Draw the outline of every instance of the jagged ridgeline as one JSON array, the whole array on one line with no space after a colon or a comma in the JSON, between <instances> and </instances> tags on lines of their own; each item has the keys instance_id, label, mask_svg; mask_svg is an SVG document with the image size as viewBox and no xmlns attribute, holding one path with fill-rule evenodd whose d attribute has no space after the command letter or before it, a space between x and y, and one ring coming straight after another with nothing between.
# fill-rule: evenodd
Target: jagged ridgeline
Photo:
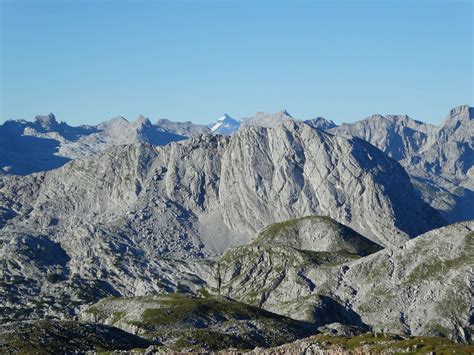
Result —
<instances>
[{"instance_id":1,"label":"jagged ridgeline","mask_svg":"<svg viewBox=\"0 0 474 355\"><path fill-rule=\"evenodd\" d=\"M210 128L161 120L161 129L142 118L131 124L119 117L101 128L82 127L88 134L63 128L69 138L62 148L79 153L86 139L103 142L93 154L59 164L57 169L22 176L10 174L0 175L0 318L4 325L0 330L0 346L11 351L63 351L97 349L109 350L153 347L164 350L216 350L231 347L242 349L276 346L321 332L352 336L370 331L420 336L442 336L462 343L471 341L472 311L473 221L449 225L425 193L422 197L412 183L422 176L409 175L398 161L364 140L345 133L338 134L334 123L318 118L306 123L296 121L285 111L272 116L260 114L267 128L255 118L239 122L224 116L219 127L241 127L233 136L209 134ZM51 127L59 125L53 117L41 117L31 128L39 140L42 133L51 139ZM456 177L463 189L470 189L467 162L450 177L451 185ZM407 156L428 143L428 138L406 148L402 157L391 155L405 165ZM193 137L186 139L180 135L160 145L142 143L175 132ZM117 145L103 137L120 138L131 125L134 131L126 145ZM471 119L471 111L460 109L450 116ZM450 123L451 130L448 136L456 136L459 127ZM25 348L20 339L27 337L33 348ZM65 332L71 344L57 339ZM411 344L417 340L389 338ZM451 153L458 146L445 143ZM435 181L436 168L428 175ZM408 119L402 124L413 127Z\"/></svg>"},{"instance_id":2,"label":"jagged ridgeline","mask_svg":"<svg viewBox=\"0 0 474 355\"><path fill-rule=\"evenodd\" d=\"M451 223L474 218L474 188L473 174L474 139L474 108L465 105L453 108L439 126L424 123L413 119L406 115L373 115L357 122L338 126L332 121L319 117L302 121L313 128L348 137L358 137L372 144L400 163L407 171L416 189L431 206L435 208ZM287 121L298 121L285 110L272 114L258 112L255 116L236 120L226 114L218 119L216 123L207 125L198 125L191 122L175 122L165 119L160 119L155 123L140 115L133 123L120 116L94 126L73 127L64 122L58 123L54 115L37 116L33 123L22 120L8 121L0 126L0 174L26 174L54 169L63 165L69 160L99 154L105 150L118 145L147 143L158 146L202 134L215 134L232 135L241 130L251 127L275 127Z\"/></svg>"}]
</instances>

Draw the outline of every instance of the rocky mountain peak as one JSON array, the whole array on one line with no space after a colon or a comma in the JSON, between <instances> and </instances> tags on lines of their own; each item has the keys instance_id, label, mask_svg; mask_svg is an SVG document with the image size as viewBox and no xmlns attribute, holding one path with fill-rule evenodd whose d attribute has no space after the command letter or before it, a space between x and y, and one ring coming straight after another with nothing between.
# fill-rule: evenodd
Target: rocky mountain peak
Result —
<instances>
[{"instance_id":1,"label":"rocky mountain peak","mask_svg":"<svg viewBox=\"0 0 474 355\"><path fill-rule=\"evenodd\" d=\"M96 126L101 129L102 129L106 127L121 126L125 126L129 124L129 122L125 117L121 116L116 116L109 120L103 122Z\"/></svg>"},{"instance_id":2,"label":"rocky mountain peak","mask_svg":"<svg viewBox=\"0 0 474 355\"><path fill-rule=\"evenodd\" d=\"M244 119L241 124L241 127L248 127L252 126L257 127L266 127L268 128L277 126L284 122L289 120L293 120L293 118L286 110L282 110L275 113L271 114L263 112L258 112L252 117Z\"/></svg>"},{"instance_id":3,"label":"rocky mountain peak","mask_svg":"<svg viewBox=\"0 0 474 355\"><path fill-rule=\"evenodd\" d=\"M448 115L442 123L442 127L450 127L455 126L461 124L471 124L474 119L474 107L470 107L467 105L462 105L452 109L448 114Z\"/></svg>"},{"instance_id":4,"label":"rocky mountain peak","mask_svg":"<svg viewBox=\"0 0 474 355\"><path fill-rule=\"evenodd\" d=\"M235 133L239 128L240 127L240 123L226 113L224 115L219 118L215 124L209 126L211 131L211 132L219 134L227 135L231 135Z\"/></svg>"},{"instance_id":5,"label":"rocky mountain peak","mask_svg":"<svg viewBox=\"0 0 474 355\"><path fill-rule=\"evenodd\" d=\"M139 115L135 121L134 120L133 125L137 127L152 126L150 119L142 115Z\"/></svg>"},{"instance_id":6,"label":"rocky mountain peak","mask_svg":"<svg viewBox=\"0 0 474 355\"><path fill-rule=\"evenodd\" d=\"M307 124L314 128L322 130L327 130L333 128L337 126L332 120L328 120L322 117L315 117L315 118L303 121Z\"/></svg>"},{"instance_id":7,"label":"rocky mountain peak","mask_svg":"<svg viewBox=\"0 0 474 355\"><path fill-rule=\"evenodd\" d=\"M231 120L235 121L231 116L226 113L218 119L218 122L222 122Z\"/></svg>"},{"instance_id":8,"label":"rocky mountain peak","mask_svg":"<svg viewBox=\"0 0 474 355\"><path fill-rule=\"evenodd\" d=\"M37 115L35 118L35 122L39 123L44 129L48 130L53 128L53 127L58 125L58 123L54 114L52 113L47 114L49 115Z\"/></svg>"},{"instance_id":9,"label":"rocky mountain peak","mask_svg":"<svg viewBox=\"0 0 474 355\"><path fill-rule=\"evenodd\" d=\"M278 116L287 116L285 117L293 118L293 116L285 109L283 109L278 112L277 113Z\"/></svg>"}]
</instances>

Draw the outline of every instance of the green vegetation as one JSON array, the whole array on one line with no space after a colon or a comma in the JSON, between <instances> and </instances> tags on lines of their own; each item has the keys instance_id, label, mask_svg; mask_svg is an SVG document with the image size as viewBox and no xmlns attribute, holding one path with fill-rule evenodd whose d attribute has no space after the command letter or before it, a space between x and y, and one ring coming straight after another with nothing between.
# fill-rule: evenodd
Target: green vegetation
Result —
<instances>
[{"instance_id":1,"label":"green vegetation","mask_svg":"<svg viewBox=\"0 0 474 355\"><path fill-rule=\"evenodd\" d=\"M283 232L285 232L294 227L300 222L306 220L315 220L323 222L329 224L333 226L337 226L336 222L332 218L325 216L308 216L304 217L298 218L272 224L266 227L257 237L251 244L258 244L264 241L270 241L276 237Z\"/></svg>"},{"instance_id":2,"label":"green vegetation","mask_svg":"<svg viewBox=\"0 0 474 355\"><path fill-rule=\"evenodd\" d=\"M420 264L413 269L408 276L406 283L415 283L424 280L432 278L442 279L447 271L454 268L459 268L465 265L472 264L472 255L470 258L466 255L462 255L456 258L448 260L434 259L427 260L426 262Z\"/></svg>"},{"instance_id":3,"label":"green vegetation","mask_svg":"<svg viewBox=\"0 0 474 355\"><path fill-rule=\"evenodd\" d=\"M3 330L0 334L0 342L1 352L8 354L12 353L19 354L59 354L82 353L88 350L98 349L107 350L126 350L139 347L145 348L151 344L151 342L128 333L119 329L101 325L94 325L68 321L52 321L42 320L37 322L19 323L12 325L3 325Z\"/></svg>"},{"instance_id":4,"label":"green vegetation","mask_svg":"<svg viewBox=\"0 0 474 355\"><path fill-rule=\"evenodd\" d=\"M336 347L341 347L345 350L357 353L361 352L368 353L406 353L425 354L431 352L436 352L436 354L446 354L450 353L465 354L472 354L474 351L474 345L460 344L444 338L430 337L402 337L397 335L387 334L379 334L367 333L358 336L350 337L345 337L325 335L317 335L311 338L313 341L324 344L325 348Z\"/></svg>"},{"instance_id":5,"label":"green vegetation","mask_svg":"<svg viewBox=\"0 0 474 355\"><path fill-rule=\"evenodd\" d=\"M201 298L193 297L175 293L156 299L157 307L145 309L142 315L142 319L139 321L130 322L131 324L151 330L158 326L187 323L191 326L198 321L203 321L212 322L236 319L240 319L283 318L259 308L232 301L217 297Z\"/></svg>"},{"instance_id":6,"label":"green vegetation","mask_svg":"<svg viewBox=\"0 0 474 355\"><path fill-rule=\"evenodd\" d=\"M176 351L183 350L199 351L203 349L209 350L224 349L229 348L248 349L252 348L252 344L245 341L236 336L231 335L218 332L200 329L192 329L194 330L184 331L178 336L178 338L171 347L171 349Z\"/></svg>"},{"instance_id":7,"label":"green vegetation","mask_svg":"<svg viewBox=\"0 0 474 355\"><path fill-rule=\"evenodd\" d=\"M176 293L172 294L114 299L107 299L100 302L89 311L98 315L98 322L105 322L122 327L132 326L137 333L153 342L164 344L168 350L219 350L231 347L242 349L251 349L256 346L265 347L274 346L314 334L317 330L313 325L281 316L256 307L217 296L197 297ZM128 314L129 310L134 310Z\"/></svg>"}]
</instances>

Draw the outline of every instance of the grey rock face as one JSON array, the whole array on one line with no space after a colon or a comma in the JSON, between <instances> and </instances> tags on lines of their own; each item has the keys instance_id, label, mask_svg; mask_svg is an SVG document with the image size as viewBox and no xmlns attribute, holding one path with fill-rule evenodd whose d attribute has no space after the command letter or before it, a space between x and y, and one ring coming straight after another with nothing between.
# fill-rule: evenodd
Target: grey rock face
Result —
<instances>
[{"instance_id":1,"label":"grey rock face","mask_svg":"<svg viewBox=\"0 0 474 355\"><path fill-rule=\"evenodd\" d=\"M269 238L267 245L244 246L229 250L215 265L213 291L240 301L260 306L277 313L323 325L335 322L373 329L378 332L419 335L444 336L460 341L469 341L471 337L472 302L474 222L464 222L431 231L406 243L398 248L388 248L364 257L347 260L348 255L337 253L308 253L308 250L296 249L279 244L272 244Z\"/></svg>"},{"instance_id":2,"label":"grey rock face","mask_svg":"<svg viewBox=\"0 0 474 355\"><path fill-rule=\"evenodd\" d=\"M394 159L400 161L418 152L427 141L429 136L436 131L436 127L412 119L405 115L389 115L385 116L379 115L373 115L365 119L351 124L343 124L330 130L332 133L345 136L355 136L365 140L377 147Z\"/></svg>"},{"instance_id":3,"label":"grey rock face","mask_svg":"<svg viewBox=\"0 0 474 355\"><path fill-rule=\"evenodd\" d=\"M288 121L273 129L253 128L241 131L232 139L223 157L219 197L223 208L224 220L229 227L253 233L272 223L308 215L327 215L381 244L395 244L411 236L417 235L443 223L438 214L421 201L412 187L408 177L399 164L362 140L349 140L316 130L303 123ZM404 205L404 201L410 205L410 211L400 206Z\"/></svg>"},{"instance_id":4,"label":"grey rock face","mask_svg":"<svg viewBox=\"0 0 474 355\"><path fill-rule=\"evenodd\" d=\"M329 131L338 135L359 137L369 142L400 162L411 176L415 185L426 201L436 208L451 222L474 219L474 109L466 105L452 109L440 127L422 123L405 116L385 116L375 115L361 121L351 124L344 124Z\"/></svg>"},{"instance_id":5,"label":"grey rock face","mask_svg":"<svg viewBox=\"0 0 474 355\"><path fill-rule=\"evenodd\" d=\"M255 114L255 116L243 119L241 123L241 128L252 127L263 127L268 128L275 127L283 123L294 119L286 110L282 110L274 114L270 114L263 112L259 112Z\"/></svg>"},{"instance_id":6,"label":"grey rock face","mask_svg":"<svg viewBox=\"0 0 474 355\"><path fill-rule=\"evenodd\" d=\"M230 246L243 244L251 239L256 232L270 223L318 213L328 215L383 245L397 245L407 239L442 223L440 216L416 195L400 165L370 145L358 139L349 140L316 130L303 123L289 122L272 129L254 128L241 131L231 138L217 135L205 135L159 147L141 144L116 147L97 156L73 161L54 171L26 176L1 176L0 181L0 233L2 318L11 319L24 312L24 317L65 316L77 312L78 306L111 295L131 296L183 289L193 293L203 286L211 265L205 259L220 255ZM51 260L47 258L48 253L62 257Z\"/></svg>"},{"instance_id":7,"label":"grey rock face","mask_svg":"<svg viewBox=\"0 0 474 355\"><path fill-rule=\"evenodd\" d=\"M349 269L339 273L341 280L335 293L339 298L347 300L364 321L372 325L377 331L392 331L398 333L403 332L416 335L426 335L445 336L460 341L469 341L472 336L470 327L473 314L472 301L474 247L474 221L459 223L431 231L408 242L399 249L388 249L348 265Z\"/></svg>"}]
</instances>

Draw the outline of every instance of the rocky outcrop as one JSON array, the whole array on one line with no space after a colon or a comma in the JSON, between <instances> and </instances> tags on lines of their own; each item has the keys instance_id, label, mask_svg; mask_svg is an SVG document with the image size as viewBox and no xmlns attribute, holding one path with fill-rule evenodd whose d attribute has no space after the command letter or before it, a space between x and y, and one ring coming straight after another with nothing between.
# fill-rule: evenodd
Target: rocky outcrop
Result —
<instances>
[{"instance_id":1,"label":"rocky outcrop","mask_svg":"<svg viewBox=\"0 0 474 355\"><path fill-rule=\"evenodd\" d=\"M317 354L340 355L363 354L382 354L405 353L409 354L447 352L448 353L472 353L474 350L474 345L458 344L452 341L446 339L433 337L421 337L403 336L388 334L366 333L353 336L329 333L325 333L300 340L274 348L264 349L256 349L246 353L250 355L299 354Z\"/></svg>"},{"instance_id":2,"label":"rocky outcrop","mask_svg":"<svg viewBox=\"0 0 474 355\"><path fill-rule=\"evenodd\" d=\"M273 245L280 245L308 251L321 252L344 252L355 255L361 256L365 256L381 250L382 247L372 242L353 230L339 223L328 217L322 216L309 216L269 225L261 231L251 244L264 246Z\"/></svg>"},{"instance_id":3,"label":"rocky outcrop","mask_svg":"<svg viewBox=\"0 0 474 355\"><path fill-rule=\"evenodd\" d=\"M143 297L125 298L111 298L105 299L86 309L81 315L81 319L115 326L148 339L169 349L189 348L198 351L222 350L227 348L246 349L275 346L317 333L316 327L311 324L281 316L255 307L218 297L192 297L175 293Z\"/></svg>"},{"instance_id":4,"label":"rocky outcrop","mask_svg":"<svg viewBox=\"0 0 474 355\"><path fill-rule=\"evenodd\" d=\"M260 246L244 246L229 250L216 264L210 290L243 302L260 306L274 312L321 325L338 322L381 332L415 335L442 336L465 342L471 340L473 260L474 222L464 222L431 231L406 243L398 248L388 248L364 257L348 259L349 255L340 252L316 253L272 243L270 238L266 238L267 244Z\"/></svg>"},{"instance_id":5,"label":"rocky outcrop","mask_svg":"<svg viewBox=\"0 0 474 355\"><path fill-rule=\"evenodd\" d=\"M285 109L278 112L271 114L263 112L258 112L252 117L244 118L241 122L240 129L251 127L261 127L268 128L275 127L279 125L288 121L293 120L293 118Z\"/></svg>"},{"instance_id":6,"label":"rocky outcrop","mask_svg":"<svg viewBox=\"0 0 474 355\"><path fill-rule=\"evenodd\" d=\"M457 107L450 111L447 117L439 127L416 121L406 116L387 116L375 115L360 121L350 124L345 124L328 130L338 135L359 137L371 143L402 164L410 175L414 184L425 200L432 206L439 210L448 221L453 222L474 219L474 108L465 105Z\"/></svg>"}]
</instances>

